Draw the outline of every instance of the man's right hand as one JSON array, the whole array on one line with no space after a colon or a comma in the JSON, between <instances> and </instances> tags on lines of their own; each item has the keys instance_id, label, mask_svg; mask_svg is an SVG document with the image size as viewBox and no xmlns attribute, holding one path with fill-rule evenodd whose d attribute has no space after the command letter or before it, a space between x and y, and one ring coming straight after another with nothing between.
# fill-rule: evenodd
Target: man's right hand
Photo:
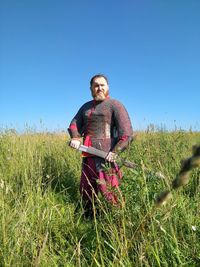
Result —
<instances>
[{"instance_id":1,"label":"man's right hand","mask_svg":"<svg viewBox=\"0 0 200 267\"><path fill-rule=\"evenodd\" d=\"M81 143L82 142L78 139L73 139L69 142L71 143L69 144L72 148L79 149L79 147Z\"/></svg>"}]
</instances>

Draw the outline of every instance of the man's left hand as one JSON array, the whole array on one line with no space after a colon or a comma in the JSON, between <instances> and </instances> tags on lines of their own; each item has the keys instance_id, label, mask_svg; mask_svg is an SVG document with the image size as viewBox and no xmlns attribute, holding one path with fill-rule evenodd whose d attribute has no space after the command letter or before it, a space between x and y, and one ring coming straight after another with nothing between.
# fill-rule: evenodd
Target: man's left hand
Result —
<instances>
[{"instance_id":1,"label":"man's left hand","mask_svg":"<svg viewBox=\"0 0 200 267\"><path fill-rule=\"evenodd\" d=\"M106 158L107 161L110 162L115 162L117 158L117 154L112 152L109 152Z\"/></svg>"}]
</instances>

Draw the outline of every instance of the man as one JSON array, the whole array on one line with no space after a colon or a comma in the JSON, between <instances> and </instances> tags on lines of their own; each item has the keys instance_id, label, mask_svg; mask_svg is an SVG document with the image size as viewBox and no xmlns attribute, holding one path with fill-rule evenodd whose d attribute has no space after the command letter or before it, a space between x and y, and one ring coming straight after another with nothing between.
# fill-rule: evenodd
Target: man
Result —
<instances>
[{"instance_id":1,"label":"man","mask_svg":"<svg viewBox=\"0 0 200 267\"><path fill-rule=\"evenodd\" d=\"M83 152L82 170L80 184L80 191L83 201L85 204L86 214L91 215L92 207L92 202L96 197L99 191L103 194L108 201L115 205L119 202L116 195L113 191L118 188L119 185L118 178L121 178L121 173L115 161L117 154L125 150L130 142L132 141L132 136L133 132L129 116L124 106L120 102L109 97L109 89L108 80L106 76L100 74L93 76L90 82L90 88L93 99L82 106L72 120L68 129L71 139L70 146L76 149L78 149L81 143L82 137L84 145L93 147L107 152L106 161L110 163L111 168L108 172L104 170L103 165L105 164L105 160L100 158Z\"/></svg>"}]
</instances>

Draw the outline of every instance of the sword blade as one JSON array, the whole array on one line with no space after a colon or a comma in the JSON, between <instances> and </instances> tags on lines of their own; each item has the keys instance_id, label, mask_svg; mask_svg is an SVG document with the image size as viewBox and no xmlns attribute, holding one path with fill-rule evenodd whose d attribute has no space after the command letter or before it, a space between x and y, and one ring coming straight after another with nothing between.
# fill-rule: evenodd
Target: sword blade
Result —
<instances>
[{"instance_id":1,"label":"sword blade","mask_svg":"<svg viewBox=\"0 0 200 267\"><path fill-rule=\"evenodd\" d=\"M88 147L84 145L80 145L78 150L80 151L89 153L89 154L97 156L105 159L108 153L104 151L97 149L93 147Z\"/></svg>"},{"instance_id":2,"label":"sword blade","mask_svg":"<svg viewBox=\"0 0 200 267\"><path fill-rule=\"evenodd\" d=\"M97 149L93 147L88 147L84 145L80 145L78 150L80 151L89 153L89 154L97 156L104 159L107 157L108 153L104 151ZM123 165L129 168L134 168L138 165L134 162L131 162L126 160L120 159L118 156L116 161L118 162L118 161Z\"/></svg>"}]
</instances>

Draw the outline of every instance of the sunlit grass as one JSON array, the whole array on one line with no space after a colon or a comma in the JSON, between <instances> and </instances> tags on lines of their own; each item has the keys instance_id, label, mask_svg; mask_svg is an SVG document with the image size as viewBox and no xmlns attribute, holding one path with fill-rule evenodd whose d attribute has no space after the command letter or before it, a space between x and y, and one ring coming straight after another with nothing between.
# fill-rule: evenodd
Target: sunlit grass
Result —
<instances>
[{"instance_id":1,"label":"sunlit grass","mask_svg":"<svg viewBox=\"0 0 200 267\"><path fill-rule=\"evenodd\" d=\"M81 158L80 153L69 148L66 142L68 138L63 134L42 134L30 133L19 135L12 131L4 131L0 135L0 266L7 266L200 266L200 198L199 167L191 171L189 183L179 190L172 192L172 196L165 206L154 209L156 196L162 191L170 188L172 182L181 168L180 161L190 156L192 152L192 145L200 143L200 133L176 131L171 133L165 132L148 132L138 133L134 141L123 156L138 163L138 167L134 170L123 168L124 177L121 181L121 194L119 198L123 202L121 208L111 207L100 195L95 207L99 212L92 221L83 218L79 192L79 180L81 168Z\"/></svg>"}]
</instances>

